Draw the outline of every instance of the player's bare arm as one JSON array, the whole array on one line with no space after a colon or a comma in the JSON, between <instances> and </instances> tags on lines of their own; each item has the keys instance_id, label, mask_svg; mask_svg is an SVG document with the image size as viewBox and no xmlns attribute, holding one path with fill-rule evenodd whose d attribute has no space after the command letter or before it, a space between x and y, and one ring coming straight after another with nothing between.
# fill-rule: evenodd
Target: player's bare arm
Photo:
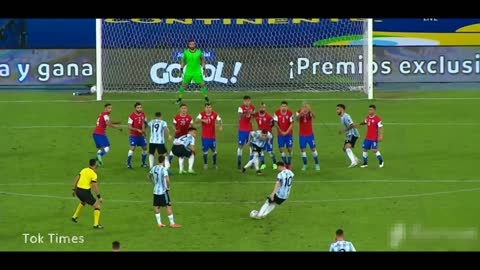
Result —
<instances>
[{"instance_id":1,"label":"player's bare arm","mask_svg":"<svg viewBox=\"0 0 480 270\"><path fill-rule=\"evenodd\" d=\"M292 129L294 124L294 122L291 122L288 128L284 133L284 135L288 134Z\"/></svg>"},{"instance_id":2,"label":"player's bare arm","mask_svg":"<svg viewBox=\"0 0 480 270\"><path fill-rule=\"evenodd\" d=\"M189 147L193 154L194 152L195 154L195 145L189 145Z\"/></svg>"},{"instance_id":3,"label":"player's bare arm","mask_svg":"<svg viewBox=\"0 0 480 270\"><path fill-rule=\"evenodd\" d=\"M383 137L384 127L382 126L383 127L379 127L378 130L378 141L381 142L383 141Z\"/></svg>"},{"instance_id":4,"label":"player's bare arm","mask_svg":"<svg viewBox=\"0 0 480 270\"><path fill-rule=\"evenodd\" d=\"M223 131L223 121L220 119L216 121L219 123L219 131Z\"/></svg>"},{"instance_id":5,"label":"player's bare arm","mask_svg":"<svg viewBox=\"0 0 480 270\"><path fill-rule=\"evenodd\" d=\"M102 198L100 196L98 185L96 182L92 182L91 185L91 186L95 193L99 201L102 202Z\"/></svg>"},{"instance_id":6,"label":"player's bare arm","mask_svg":"<svg viewBox=\"0 0 480 270\"><path fill-rule=\"evenodd\" d=\"M154 182L153 175L150 173L147 174L147 180L148 178L149 182L153 182L151 183L156 184Z\"/></svg>"},{"instance_id":7,"label":"player's bare arm","mask_svg":"<svg viewBox=\"0 0 480 270\"><path fill-rule=\"evenodd\" d=\"M170 131L167 125L165 128L165 131L168 136L168 140L172 140L173 139L171 135L170 136Z\"/></svg>"},{"instance_id":8,"label":"player's bare arm","mask_svg":"<svg viewBox=\"0 0 480 270\"><path fill-rule=\"evenodd\" d=\"M167 185L167 190L170 190L170 183L169 176L165 176L165 178Z\"/></svg>"},{"instance_id":9,"label":"player's bare arm","mask_svg":"<svg viewBox=\"0 0 480 270\"><path fill-rule=\"evenodd\" d=\"M277 180L274 187L272 194L271 193L270 197L273 202L274 196L280 186L280 180Z\"/></svg>"},{"instance_id":10,"label":"player's bare arm","mask_svg":"<svg viewBox=\"0 0 480 270\"><path fill-rule=\"evenodd\" d=\"M75 193L78 181L79 181L80 177L80 175L77 175L74 180L74 182L72 190L72 196L75 197Z\"/></svg>"},{"instance_id":11,"label":"player's bare arm","mask_svg":"<svg viewBox=\"0 0 480 270\"><path fill-rule=\"evenodd\" d=\"M117 129L120 131L122 131L122 128L118 126L121 122L119 121L112 121L109 120L105 121L105 122L108 127L109 127Z\"/></svg>"},{"instance_id":12,"label":"player's bare arm","mask_svg":"<svg viewBox=\"0 0 480 270\"><path fill-rule=\"evenodd\" d=\"M128 124L128 129L132 131L136 131L142 134L144 133L143 130L144 129L138 129L133 127L132 124Z\"/></svg>"},{"instance_id":13,"label":"player's bare arm","mask_svg":"<svg viewBox=\"0 0 480 270\"><path fill-rule=\"evenodd\" d=\"M346 132L351 129L355 128L355 124L353 123L351 124L347 127L348 128L342 129L339 130L339 134L342 134Z\"/></svg>"}]
</instances>

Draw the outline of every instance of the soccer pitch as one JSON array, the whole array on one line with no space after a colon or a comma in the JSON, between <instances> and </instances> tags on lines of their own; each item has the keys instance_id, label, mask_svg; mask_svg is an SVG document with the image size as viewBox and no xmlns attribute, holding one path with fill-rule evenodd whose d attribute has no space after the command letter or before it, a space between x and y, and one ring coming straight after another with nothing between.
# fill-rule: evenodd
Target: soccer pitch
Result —
<instances>
[{"instance_id":1,"label":"soccer pitch","mask_svg":"<svg viewBox=\"0 0 480 270\"><path fill-rule=\"evenodd\" d=\"M141 101L148 118L152 120L154 112L161 111L168 124L178 111L174 94L107 94L102 102L94 101L94 96L72 96L71 92L0 93L0 112L4 117L0 129L3 146L1 151L0 206L0 251L109 251L113 240L119 240L124 251L327 251L337 229L343 228L347 240L352 241L358 251L480 251L479 230L480 178L474 170L478 163L480 125L476 111L480 98L480 91L450 91L420 92L384 92L376 93L376 100L370 102L364 95L348 93L275 93L251 92L252 104L257 107L262 100L271 114L286 99L292 111L298 109L302 101L309 101L315 114L314 129L321 168L320 172L314 171L312 157L308 151L309 170L301 171L301 159L298 144L298 125L294 126L294 150L292 164L295 175L289 199L263 220L250 220L249 211L259 208L274 186L276 173L268 167L264 176L256 176L253 169L242 175L236 168L237 130L237 109L246 93L210 93L213 108L222 118L225 124L223 132L217 132L218 170L204 170L200 153L195 160L196 175L172 175L170 192L176 221L184 227L177 229L157 228L152 205L153 186L146 178L148 170L140 167L140 149L136 150L132 163L134 170L127 170L128 132L107 128L107 134L111 143L111 150L104 158L105 166L97 169L103 202L100 221L105 230L93 230L93 208L86 206L75 225L70 219L79 201L71 196L72 180L96 153L91 133L105 102L113 103L111 119L125 124L135 102ZM334 109L337 103L344 103L355 122L363 121L370 103L375 104L385 126L384 142L379 144L386 166L380 169L373 153L369 154L369 168L346 169L350 162L341 150L345 136L337 134L341 122ZM204 109L201 94L186 92L184 100L194 118ZM43 243L25 243L25 233L44 236ZM82 243L63 243L59 236L82 237ZM366 130L363 126L354 153L361 158L361 144ZM171 168L177 173L178 161L175 157ZM245 148L242 161L247 162L248 154ZM166 215L162 208L162 220L166 223ZM200 145L200 131L195 144ZM271 164L270 158L265 156L267 165Z\"/></svg>"}]
</instances>

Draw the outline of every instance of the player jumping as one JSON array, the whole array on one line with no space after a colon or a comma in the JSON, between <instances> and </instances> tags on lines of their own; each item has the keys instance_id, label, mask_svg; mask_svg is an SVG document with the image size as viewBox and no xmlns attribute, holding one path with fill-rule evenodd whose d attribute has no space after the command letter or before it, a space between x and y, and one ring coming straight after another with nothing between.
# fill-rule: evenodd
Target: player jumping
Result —
<instances>
[{"instance_id":1,"label":"player jumping","mask_svg":"<svg viewBox=\"0 0 480 270\"><path fill-rule=\"evenodd\" d=\"M237 168L241 170L242 157L242 153L243 147L247 142L249 138L249 135L252 130L252 125L251 121L253 116L255 112L255 107L250 104L251 100L250 96L244 96L243 100L243 104L239 106L238 110L239 120L238 142L237 157ZM250 161L252 158L252 153L250 148Z\"/></svg>"},{"instance_id":2,"label":"player jumping","mask_svg":"<svg viewBox=\"0 0 480 270\"><path fill-rule=\"evenodd\" d=\"M175 104L180 104L186 87L193 80L197 84L199 84L200 88L205 100L205 103L209 103L209 99L206 92L206 88L205 83L203 78L202 69L205 74L205 67L206 63L202 51L196 48L195 41L192 39L188 41L188 49L183 52L183 56L180 65L180 77L182 74L184 68L186 64L186 68L181 85L179 88L179 96Z\"/></svg>"},{"instance_id":3,"label":"player jumping","mask_svg":"<svg viewBox=\"0 0 480 270\"><path fill-rule=\"evenodd\" d=\"M104 105L104 111L100 113L97 119L96 126L93 132L93 139L98 150L97 153L97 165L103 165L103 156L110 151L110 143L106 134L106 130L107 126L114 128L117 128L120 132L123 129L118 126L119 122L110 121L110 114L112 110L112 104L108 103Z\"/></svg>"},{"instance_id":4,"label":"player jumping","mask_svg":"<svg viewBox=\"0 0 480 270\"><path fill-rule=\"evenodd\" d=\"M173 121L174 128L175 134L175 139L180 138L180 137L188 134L188 129L192 126L193 122L193 120L192 116L187 113L188 109L188 108L186 104L181 104L180 107L180 113L174 116ZM171 165L174 156L172 151L170 151L169 156L169 162Z\"/></svg>"},{"instance_id":5,"label":"player jumping","mask_svg":"<svg viewBox=\"0 0 480 270\"><path fill-rule=\"evenodd\" d=\"M259 157L266 144L271 143L272 138L273 138L272 134L265 129L261 130L253 131L250 132L248 141L246 144L250 146L253 156L243 168L241 173L245 173L246 169L253 164L255 168L258 175L263 175L259 168Z\"/></svg>"},{"instance_id":6,"label":"player jumping","mask_svg":"<svg viewBox=\"0 0 480 270\"><path fill-rule=\"evenodd\" d=\"M254 114L257 125L257 129L260 130L266 129L268 131L272 134L272 139L270 143L265 144L265 149L269 155L272 160L273 164L272 166L274 170L277 169L276 160L275 155L273 151L273 135L272 128L274 125L273 117L267 112L266 111L266 107L265 103L262 102L259 107L259 111ZM260 169L263 170L266 168L264 156L263 151L261 152L260 159L261 165Z\"/></svg>"},{"instance_id":7,"label":"player jumping","mask_svg":"<svg viewBox=\"0 0 480 270\"><path fill-rule=\"evenodd\" d=\"M213 166L216 170L217 168L216 136L215 132L216 122L219 122L219 131L223 131L223 125L222 121L220 117L217 113L212 110L211 104L207 103L203 112L200 112L196 119L202 123L202 147L203 155L204 169L208 169L208 150L211 149L212 153L212 160Z\"/></svg>"},{"instance_id":8,"label":"player jumping","mask_svg":"<svg viewBox=\"0 0 480 270\"><path fill-rule=\"evenodd\" d=\"M131 169L132 167L131 162L133 154L137 146L139 146L143 149L141 158L142 162L142 167L147 168L146 160L147 154L147 145L145 137L144 138L145 128L147 119L145 113L141 110L143 110L141 103L138 102L134 104L135 111L131 113L128 119L128 127L130 131L129 142L130 140L130 150L128 151L127 162L127 168Z\"/></svg>"},{"instance_id":9,"label":"player jumping","mask_svg":"<svg viewBox=\"0 0 480 270\"><path fill-rule=\"evenodd\" d=\"M376 105L370 105L369 107L368 114L363 122L359 124L356 124L356 127L364 125L367 125L367 133L364 140L363 145L363 154L362 152L363 160L363 164L360 168L364 168L368 167L368 150L372 149L376 156L378 160L380 169L384 166L384 162L380 152L378 149L378 142L381 142L383 139L383 126L382 122L380 118L376 113Z\"/></svg>"},{"instance_id":10,"label":"player jumping","mask_svg":"<svg viewBox=\"0 0 480 270\"><path fill-rule=\"evenodd\" d=\"M345 111L346 108L344 104L338 104L336 107L336 112L341 118L341 123L346 128L339 130L338 134L344 134L345 132L346 136L343 149L349 158L351 162L350 166L347 168L351 168L357 166L360 160L356 157L351 148L354 148L356 142L359 137L359 133L355 126L351 117Z\"/></svg>"},{"instance_id":11,"label":"player jumping","mask_svg":"<svg viewBox=\"0 0 480 270\"><path fill-rule=\"evenodd\" d=\"M296 118L299 123L299 141L302 159L303 162L302 171L305 171L307 168L307 162L306 147L308 143L315 163L315 170L319 171L320 167L318 159L318 153L316 149L312 123L312 120L315 116L311 110L309 103L303 103L301 109L296 112Z\"/></svg>"},{"instance_id":12,"label":"player jumping","mask_svg":"<svg viewBox=\"0 0 480 270\"><path fill-rule=\"evenodd\" d=\"M275 111L273 118L277 129L277 133L278 145L282 160L286 165L286 169L291 169L292 150L293 142L292 136L293 134L293 127L294 121L293 114L288 108L288 103L282 100L280 108ZM287 147L288 153L288 157L286 156L285 151L285 147Z\"/></svg>"},{"instance_id":13,"label":"player jumping","mask_svg":"<svg viewBox=\"0 0 480 270\"><path fill-rule=\"evenodd\" d=\"M289 196L294 175L294 174L291 170L287 169L285 164L281 160L277 163L279 174L278 172L277 178L272 194L268 196L266 201L258 212L257 216L253 217L258 219L265 218L277 205L281 205Z\"/></svg>"},{"instance_id":14,"label":"player jumping","mask_svg":"<svg viewBox=\"0 0 480 270\"><path fill-rule=\"evenodd\" d=\"M165 131L167 134L169 140L172 140L172 136L169 134L169 130L166 122L162 118L161 112L155 112L155 119L147 123L150 129L149 152L149 156L150 170L154 165L155 156L155 152L157 152L159 156L166 156L167 152L165 145ZM169 169L170 164L167 158L165 161L165 168Z\"/></svg>"},{"instance_id":15,"label":"player jumping","mask_svg":"<svg viewBox=\"0 0 480 270\"><path fill-rule=\"evenodd\" d=\"M188 134L182 136L174 140L173 144L172 149L173 154L179 157L179 174L184 174L188 172L190 174L195 174L195 171L193 169L194 162L195 146L196 128L190 127L188 130ZM184 159L189 158L188 171L184 171Z\"/></svg>"}]
</instances>

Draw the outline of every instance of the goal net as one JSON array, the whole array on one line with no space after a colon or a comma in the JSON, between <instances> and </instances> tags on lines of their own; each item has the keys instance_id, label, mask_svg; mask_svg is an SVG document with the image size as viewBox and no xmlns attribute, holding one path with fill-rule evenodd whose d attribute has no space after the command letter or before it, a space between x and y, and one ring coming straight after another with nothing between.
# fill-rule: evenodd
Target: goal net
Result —
<instances>
[{"instance_id":1,"label":"goal net","mask_svg":"<svg viewBox=\"0 0 480 270\"><path fill-rule=\"evenodd\" d=\"M203 76L209 91L221 90L246 91L362 91L372 96L372 19L284 19L275 19L97 19L97 96L99 100L104 92L143 91L176 91L182 79L179 75L180 61L189 39L195 39L198 48L202 50L206 61L206 70ZM192 84L186 89L196 89L196 85Z\"/></svg>"}]
</instances>

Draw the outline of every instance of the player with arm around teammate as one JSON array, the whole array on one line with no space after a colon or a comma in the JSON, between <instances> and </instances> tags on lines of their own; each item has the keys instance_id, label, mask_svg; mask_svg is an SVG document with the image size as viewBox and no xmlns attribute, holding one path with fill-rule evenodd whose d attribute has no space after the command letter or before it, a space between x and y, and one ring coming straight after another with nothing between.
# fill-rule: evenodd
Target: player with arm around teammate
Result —
<instances>
[{"instance_id":1,"label":"player with arm around teammate","mask_svg":"<svg viewBox=\"0 0 480 270\"><path fill-rule=\"evenodd\" d=\"M127 168L132 169L131 161L135 150L137 145L142 148L142 154L141 159L142 163L141 167L147 168L146 160L147 154L147 145L146 140L144 135L145 133L145 127L147 123L147 119L143 109L142 105L139 101L134 104L135 111L131 113L128 119L128 127L130 131L129 141L130 145L130 148L128 152L127 159Z\"/></svg>"},{"instance_id":2,"label":"player with arm around teammate","mask_svg":"<svg viewBox=\"0 0 480 270\"><path fill-rule=\"evenodd\" d=\"M276 205L281 205L289 196L294 176L294 173L290 170L286 168L286 164L280 160L277 164L277 169L279 173L277 175L277 179L273 190L271 194L267 198L265 202L257 213L257 214L251 217L258 219L264 218L271 212L272 212Z\"/></svg>"},{"instance_id":3,"label":"player with arm around teammate","mask_svg":"<svg viewBox=\"0 0 480 270\"><path fill-rule=\"evenodd\" d=\"M368 110L368 114L365 119L362 123L355 125L358 126L367 125L367 132L363 144L363 154L362 152L363 160L363 165L359 166L362 168L368 167L368 150L372 149L376 156L378 160L380 169L384 167L384 162L380 152L378 149L378 142L381 142L383 139L383 126L381 118L376 114L376 105L370 105Z\"/></svg>"},{"instance_id":4,"label":"player with arm around teammate","mask_svg":"<svg viewBox=\"0 0 480 270\"><path fill-rule=\"evenodd\" d=\"M149 152L149 156L150 170L154 166L155 152L159 155L166 156L167 150L165 144L165 131L167 134L169 140L172 140L172 136L169 134L169 130L166 121L163 120L161 112L155 112L155 119L154 119L147 123L150 129ZM169 170L170 164L167 158L165 161L165 167Z\"/></svg>"},{"instance_id":5,"label":"player with arm around teammate","mask_svg":"<svg viewBox=\"0 0 480 270\"><path fill-rule=\"evenodd\" d=\"M264 148L267 143L271 143L272 138L272 134L265 129L259 130L250 132L249 139L246 145L250 145L251 150L253 156L242 169L242 173L245 173L246 169L250 167L253 164L256 170L257 175L261 176L263 174L259 168L259 157Z\"/></svg>"}]
</instances>

